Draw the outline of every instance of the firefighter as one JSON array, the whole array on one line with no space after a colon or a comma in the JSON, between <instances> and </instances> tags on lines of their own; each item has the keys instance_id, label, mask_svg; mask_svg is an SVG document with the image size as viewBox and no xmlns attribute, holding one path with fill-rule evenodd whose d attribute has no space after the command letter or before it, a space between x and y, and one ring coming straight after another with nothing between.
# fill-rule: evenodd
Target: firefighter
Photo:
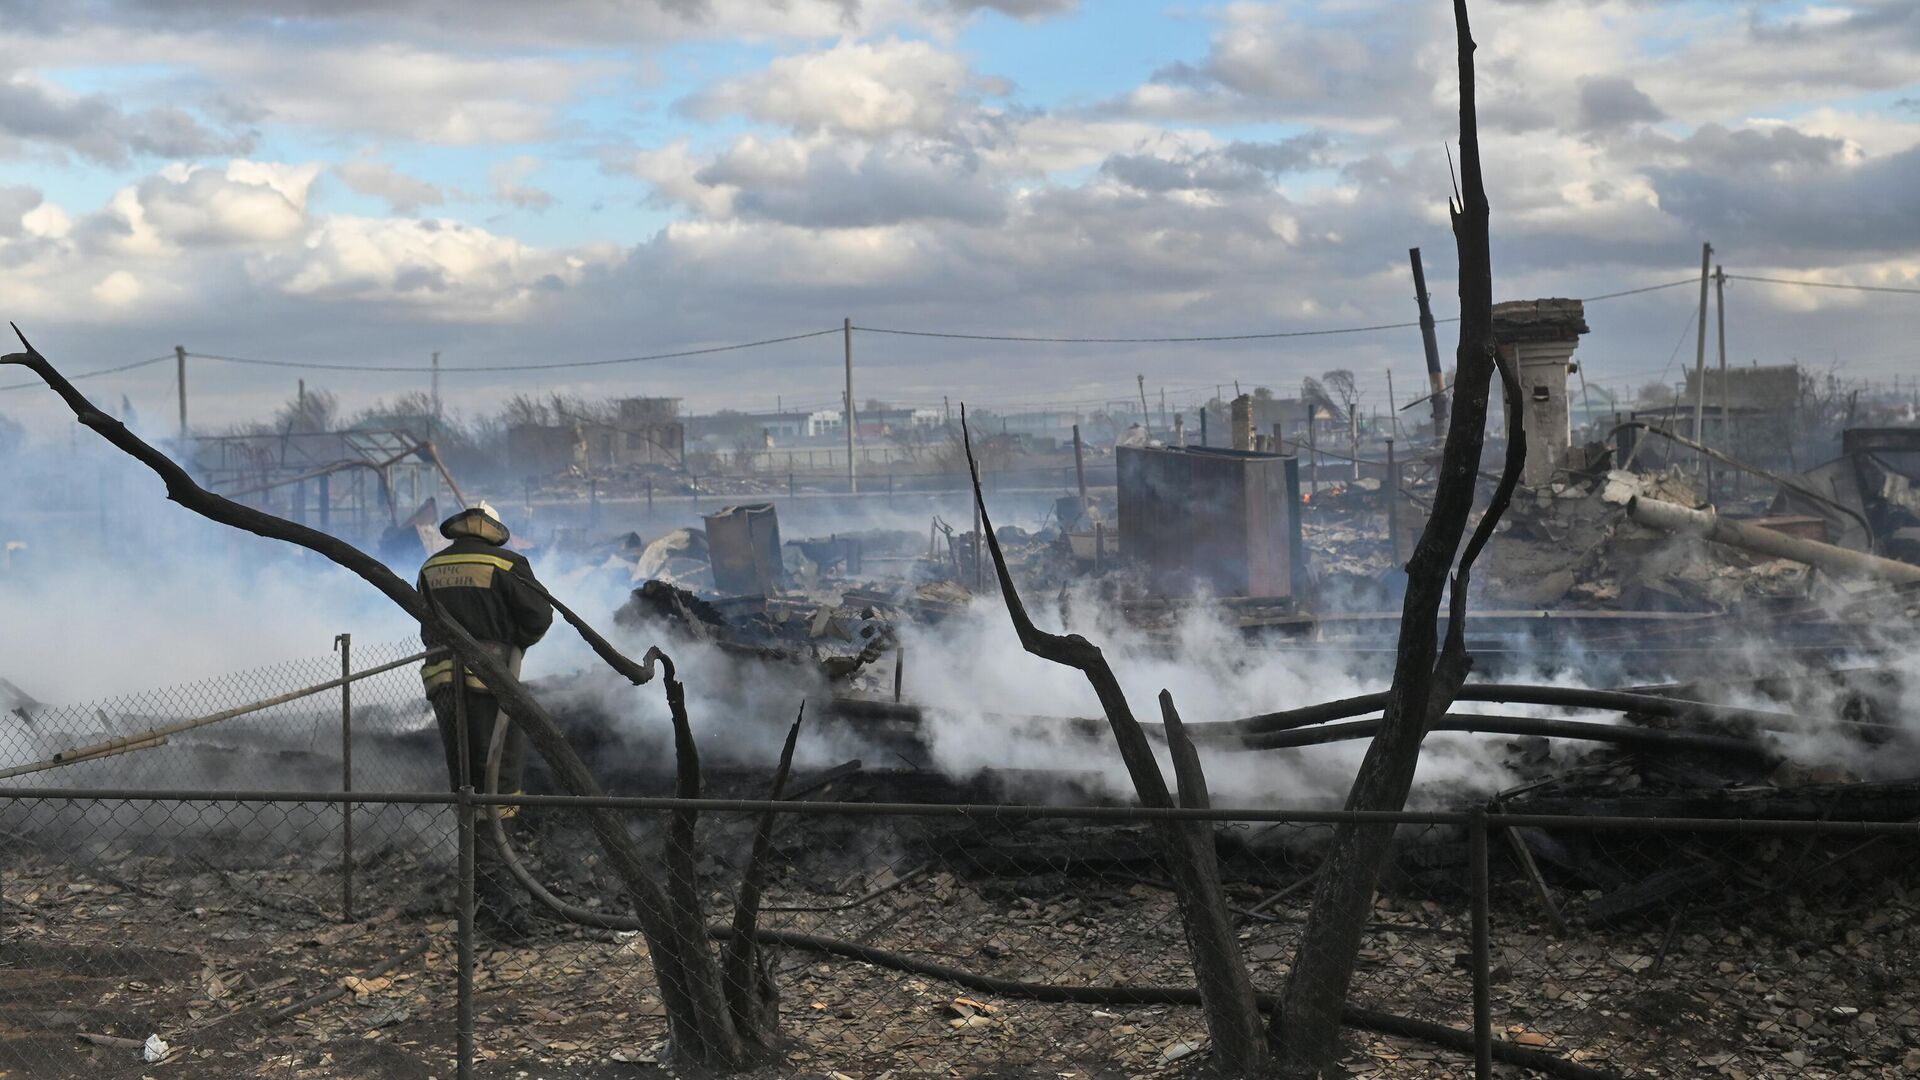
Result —
<instances>
[{"instance_id":1,"label":"firefighter","mask_svg":"<svg viewBox=\"0 0 1920 1080\"><path fill-rule=\"evenodd\" d=\"M552 622L552 612L525 557L504 547L510 534L495 510L483 501L446 519L439 531L453 543L427 559L420 572L417 588L477 640L483 648L518 678L524 651L542 638ZM498 792L519 794L525 753L525 735L501 713L498 700L474 672L466 673L467 761L461 760L454 679L458 661L444 653L429 658L422 673L444 746L450 784L456 791L464 782L484 791L488 753L495 723L508 723L498 774ZM477 906L482 920L501 937L522 937L530 927L517 890L507 881L490 827L482 823L475 838ZM421 638L430 650L447 644L425 627ZM503 818L515 808L501 808Z\"/></svg>"}]
</instances>

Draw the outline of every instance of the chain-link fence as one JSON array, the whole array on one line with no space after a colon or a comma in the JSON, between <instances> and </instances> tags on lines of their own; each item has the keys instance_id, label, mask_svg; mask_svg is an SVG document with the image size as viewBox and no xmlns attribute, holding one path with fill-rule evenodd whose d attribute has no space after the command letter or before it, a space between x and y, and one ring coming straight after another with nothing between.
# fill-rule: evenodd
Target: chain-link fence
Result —
<instances>
[{"instance_id":1,"label":"chain-link fence","mask_svg":"<svg viewBox=\"0 0 1920 1080\"><path fill-rule=\"evenodd\" d=\"M1483 1014L1495 1050L1534 1050L1611 1076L1909 1076L1920 1030L1914 987L1911 828L1828 822L1625 822L1569 818L1511 818L1606 865L1678 860L1737 869L1720 878L1661 869L1611 890L1583 889L1550 868L1534 878L1491 818L1484 877L1476 876L1471 816L1406 815L1359 954L1350 1001L1362 1010L1443 1025L1460 1037L1438 1041L1360 1020L1349 1032L1342 1065L1353 1076L1472 1076L1471 1034ZM460 990L456 811L441 794L362 802L412 816L418 827L369 859L355 920L340 919L325 836L340 820L327 795L211 799L15 791L4 794L4 952L10 993L0 994L0 1067L29 1076L139 1075L152 1048L192 1076L456 1076ZM768 935L785 1036L780 1076L1135 1076L1183 1073L1206 1055L1206 1033L1174 893L1146 811L789 803L778 806L761 927ZM547 1067L567 1076L659 1059L667 1036L664 1008L641 935L541 918L523 939L495 929L483 913L472 941L473 1060L481 1077ZM1276 992L1296 951L1327 825L1268 812L1221 810L1216 825L1227 900L1256 989ZM566 905L612 915L632 910L573 799L548 798L522 808L509 824L523 866ZM703 802L697 890L713 925L726 924L760 814L736 802ZM622 807L643 847L660 844L669 800L628 800ZM1485 896L1488 937L1474 940L1475 894ZM1188 995L1168 1002L1127 1000L1138 988Z\"/></svg>"},{"instance_id":2,"label":"chain-link fence","mask_svg":"<svg viewBox=\"0 0 1920 1080\"><path fill-rule=\"evenodd\" d=\"M340 634L333 653L97 701L60 705L15 703L0 725L0 778L73 787L330 789L345 784L380 791L444 785L432 715L422 692L418 662L423 654L416 640L367 645ZM350 778L342 769L351 760Z\"/></svg>"},{"instance_id":3,"label":"chain-link fence","mask_svg":"<svg viewBox=\"0 0 1920 1080\"><path fill-rule=\"evenodd\" d=\"M383 794L338 792L341 704L337 688L171 737L166 745L121 753L113 787L86 790L68 777L104 774L105 760L17 776L0 793L0 1074L24 1076L457 1077L466 1063L477 1077L649 1075L666 1050L666 1013L643 936L618 925L633 906L589 826L586 801L547 795L459 803L447 793L437 738L411 662L352 684L355 786L392 786ZM1648 819L1475 813L1403 813L1357 959L1341 1068L1359 1077L1475 1076L1475 1030L1485 1029L1494 1075L1522 1075L1513 1054L1533 1051L1594 1077L1894 1077L1920 1070L1920 975L1914 955L1917 827L1901 823ZM802 773L809 800L775 803L761 919L785 1040L766 1076L1130 1077L1192 1074L1209 1053L1189 951L1154 812L1123 808L869 804L849 779L819 789ZM1256 991L1278 993L1293 962L1336 813L1225 809L1195 813L1212 821L1226 901ZM247 704L186 689L13 719L45 726L13 754L26 762ZM711 925L726 925L767 804L702 800L695 889ZM562 904L616 926L579 926L535 905L484 847L472 886L484 905L476 921L460 918L459 818L502 804L516 862ZM673 799L611 799L657 874ZM264 700L340 677L338 656L246 675ZM522 937L484 908L517 897L537 916ZM354 655L354 671L410 656L403 645ZM287 782L309 775L329 782L298 792Z\"/></svg>"}]
</instances>

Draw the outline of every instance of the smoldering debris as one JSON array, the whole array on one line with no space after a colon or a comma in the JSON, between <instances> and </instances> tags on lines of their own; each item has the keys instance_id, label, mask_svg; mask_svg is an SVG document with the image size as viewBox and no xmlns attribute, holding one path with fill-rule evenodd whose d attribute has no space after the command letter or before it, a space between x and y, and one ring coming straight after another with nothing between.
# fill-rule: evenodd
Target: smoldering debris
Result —
<instances>
[{"instance_id":1,"label":"smoldering debris","mask_svg":"<svg viewBox=\"0 0 1920 1080\"><path fill-rule=\"evenodd\" d=\"M1616 469L1610 452L1580 450L1521 493L1489 552L1468 625L1480 678L1636 693L1637 706L1522 704L1452 714L1426 739L1415 806L1493 811L1503 965L1592 949L1634 976L1664 968L1707 980L1716 955L1751 944L1727 917L1696 932L1691 916L1741 913L1803 894L1818 874L1837 934L1851 906L1894 921L1908 886L1891 845L1824 843L1792 847L1752 837L1498 826L1498 814L1905 821L1920 815L1913 750L1912 590L1646 526L1606 496L1628 473L1637 495L1696 511L1712 487L1679 468ZM813 718L795 779L798 796L860 801L1125 803L1134 799L1088 687L1024 656L1010 636L979 533L947 508L917 528L747 534L747 556L725 574L716 517L646 539L639 527L552 535L535 553L555 590L591 595L625 644L665 644L689 690L711 795L759 797L783 727L802 698ZM1394 475L1326 481L1290 500L1286 528L1243 528L1172 505L1151 553L1129 544L1124 488L1067 496L1052 512L995 533L1041 621L1100 644L1135 700L1167 687L1197 729L1378 692L1394 646L1396 579L1432 488L1403 448ZM1023 953L1118 967L1130 953L1170 956L1168 883L1145 830L1033 822L1004 826L803 817L779 825L771 910L818 931L846 912L879 912L860 928L905 947L954 934L929 913L963 911L988 962ZM123 931L125 910L218 909L260 922L315 919L316 904L286 896L297 877L333 889L303 846L324 847L326 807L307 808L281 865L227 865L206 852L244 830L184 831L174 849L112 852L113 902L97 910L58 893L7 897L58 934ZM1370 931L1394 950L1378 998L1410 1012L1441 994L1460 939L1470 847L1458 829L1408 829L1397 839ZM1231 825L1215 835L1229 905L1262 977L1277 978L1328 842L1324 829ZM595 773L622 794L673 791L659 703L606 673L554 670L531 683ZM1355 771L1372 715L1361 713L1288 728L1293 744L1260 748L1199 739L1216 800L1237 805L1335 806ZM574 901L611 910L623 903L618 885L582 854L593 841L568 813L530 810L523 818L528 859ZM560 930L545 930L516 987L549 1009L598 1007L573 972L601 965ZM1581 1026L1596 992L1553 987L1528 1022L1618 1062L1638 1061L1635 1041ZM197 745L144 750L98 775L127 779L179 752L258 765L254 733L237 724ZM1288 557L1285 585L1239 573L1174 578L1193 553L1254 548ZM1877 1031L1842 1032L1863 1010L1795 1019L1813 1052L1890 1051ZM710 821L699 874L718 891L737 876L750 827ZM428 814L401 843L374 849L405 882L443 875ZM872 993L872 984L788 957L780 979L827 1005ZM1730 1061L1765 1030L1750 1008L1718 1004L1698 1010L1728 1028L1715 1042ZM1757 497L1715 511L1782 534L1812 526ZM1871 957L1824 957L1807 977L1844 987ZM1145 1048L1135 1040L1113 1050L1115 1063L1159 1067L1176 1040ZM80 836L104 819L27 822L36 842ZM37 851L24 864L35 889L62 887L58 859ZM291 1008L305 989L261 979L248 1001ZM1897 517L1877 517L1868 555L1899 557ZM333 763L316 747L291 772L317 777ZM412 1038L405 1016L384 1012L377 1029ZM423 726L373 754L432 742ZM796 1060L846 1064L809 1041ZM209 958L221 985L240 961ZM564 1042L599 1048L582 1024ZM381 899L435 911L431 897ZM911 1067L890 1049L871 1064ZM1737 941L1692 942L1727 929ZM313 1030L344 1034L331 1015ZM968 1004L962 1022L994 1014ZM1261 465L1285 475L1287 454Z\"/></svg>"}]
</instances>

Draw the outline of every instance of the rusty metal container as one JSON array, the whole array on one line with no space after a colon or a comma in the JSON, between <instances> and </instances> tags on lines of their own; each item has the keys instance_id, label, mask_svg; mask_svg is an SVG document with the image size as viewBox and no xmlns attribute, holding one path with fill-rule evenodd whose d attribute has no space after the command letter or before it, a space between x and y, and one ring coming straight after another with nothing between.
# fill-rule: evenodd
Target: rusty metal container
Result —
<instances>
[{"instance_id":1,"label":"rusty metal container","mask_svg":"<svg viewBox=\"0 0 1920 1080\"><path fill-rule=\"evenodd\" d=\"M704 518L715 591L723 595L771 595L777 592L784 581L784 569L776 511L771 503L727 507Z\"/></svg>"},{"instance_id":2,"label":"rusty metal container","mask_svg":"<svg viewBox=\"0 0 1920 1080\"><path fill-rule=\"evenodd\" d=\"M1297 460L1290 456L1202 447L1166 448L1119 448L1117 452L1120 553L1145 565L1155 592L1180 595L1202 588L1223 596L1284 597L1293 596L1303 564L1298 507L1299 490Z\"/></svg>"}]
</instances>

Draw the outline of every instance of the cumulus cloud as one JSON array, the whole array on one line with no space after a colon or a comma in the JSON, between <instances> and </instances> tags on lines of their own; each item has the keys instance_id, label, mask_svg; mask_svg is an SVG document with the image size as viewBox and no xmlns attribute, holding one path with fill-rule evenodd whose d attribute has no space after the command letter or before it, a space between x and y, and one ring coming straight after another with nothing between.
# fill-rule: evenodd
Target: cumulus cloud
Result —
<instances>
[{"instance_id":1,"label":"cumulus cloud","mask_svg":"<svg viewBox=\"0 0 1920 1080\"><path fill-rule=\"evenodd\" d=\"M304 299L410 309L430 318L494 321L521 316L541 295L561 292L580 281L591 265L613 257L610 251L567 252L535 248L458 221L441 219L388 219L339 216L320 222L296 249L282 249L264 261L262 279L286 294Z\"/></svg>"},{"instance_id":2,"label":"cumulus cloud","mask_svg":"<svg viewBox=\"0 0 1920 1080\"><path fill-rule=\"evenodd\" d=\"M1211 38L1103 102L1026 96L956 48L953 30L982 13L1037 19L1071 10L1069 0L721 0L679 8L557 0L532 22L505 0L243 7L234 0L141 0L135 21L122 0L108 28L70 27L58 71L138 54L176 57L189 118L211 133L259 129L300 146L382 146L324 169L375 204L368 216L343 216L300 177L188 164L127 185L104 207L66 208L0 188L0 288L25 312L194 314L206 340L311 334L316 356L351 347L440 348L470 327L469 347L597 355L634 351L633 326L663 343L815 325L823 301L905 325L1179 333L1321 327L1404 320L1407 246L1424 247L1436 297L1448 295L1447 142L1455 116L1452 41L1445 5L1345 3L1303 15L1296 6L1234 2L1180 15L1211 22ZM1898 4L1860 0L1816 18L1604 0L1539 0L1480 26L1481 108L1502 295L1567 294L1666 280L1710 237L1729 260L1818 269L1868 257L1909 274L1919 125L1908 111L1862 103L1861 88L1909 86L1920 53ZM917 342L873 362L886 391L944 393L972 370L1005 373L1006 354ZM689 68L653 50L662 41L750 34L777 57L746 69L733 51L710 82L658 117L643 100ZM1654 333L1644 315L1678 294L1654 294L1595 308L1589 376L1605 373L1608 356L1665 355L1686 304ZM1047 354L1047 380L1100 379L1111 364L1209 382L1239 358L1222 351ZM1403 363L1414 338L1312 338L1306 371ZM625 248L543 246L530 238L604 223ZM785 369L757 354L713 362L774 392ZM444 208L491 202L547 215L500 214L482 228ZM549 178L582 152L600 155L602 176ZM1283 382L1309 342L1256 360ZM0 29L0 48L30 55L24 19ZM105 101L124 118L146 115L131 97ZM662 391L719 394L711 377ZM267 34L267 23L291 21L312 32ZM924 363L934 348L953 350L954 365Z\"/></svg>"},{"instance_id":3,"label":"cumulus cloud","mask_svg":"<svg viewBox=\"0 0 1920 1080\"><path fill-rule=\"evenodd\" d=\"M529 155L521 155L491 166L489 176L495 198L521 209L540 211L550 208L555 200L549 192L525 182L526 178L539 169L543 163L537 158Z\"/></svg>"},{"instance_id":4,"label":"cumulus cloud","mask_svg":"<svg viewBox=\"0 0 1920 1080\"><path fill-rule=\"evenodd\" d=\"M555 113L572 99L579 86L604 68L597 62L544 57L465 55L443 49L384 43L302 49L296 59L272 47L248 49L196 42L192 47L197 64L224 86L233 106L277 124L453 145L532 142L552 135Z\"/></svg>"},{"instance_id":5,"label":"cumulus cloud","mask_svg":"<svg viewBox=\"0 0 1920 1080\"><path fill-rule=\"evenodd\" d=\"M725 81L680 103L688 114L708 120L737 115L806 132L825 129L869 137L902 131L932 136L948 130L975 95L1006 93L1005 82L974 76L963 59L925 42L890 39L874 42L845 41L830 49L778 58L761 73Z\"/></svg>"},{"instance_id":6,"label":"cumulus cloud","mask_svg":"<svg viewBox=\"0 0 1920 1080\"><path fill-rule=\"evenodd\" d=\"M430 322L493 323L520 318L621 259L620 250L609 245L557 248L535 246L456 220L331 215L317 212L309 200L320 165L236 160L219 167L174 165L117 191L105 206L70 223L66 212L29 189L0 188L0 287L24 316L68 316L88 309L106 320L161 307L172 313L200 311L225 326L242 325L235 315L275 303L298 303L313 311L396 312Z\"/></svg>"},{"instance_id":7,"label":"cumulus cloud","mask_svg":"<svg viewBox=\"0 0 1920 1080\"><path fill-rule=\"evenodd\" d=\"M974 154L952 144L913 141L851 148L834 140L762 140L748 137L693 174L698 184L728 190L726 205L733 215L810 228L858 228L914 221L948 220L983 226L1000 221L1005 214L1005 194Z\"/></svg>"},{"instance_id":8,"label":"cumulus cloud","mask_svg":"<svg viewBox=\"0 0 1920 1080\"><path fill-rule=\"evenodd\" d=\"M20 236L25 229L24 217L43 203L43 197L40 191L29 186L0 185L0 239Z\"/></svg>"},{"instance_id":9,"label":"cumulus cloud","mask_svg":"<svg viewBox=\"0 0 1920 1080\"><path fill-rule=\"evenodd\" d=\"M1845 141L1837 137L1808 134L1786 124L1734 129L1708 122L1680 140L1658 134L1645 139L1644 147L1659 158L1706 172L1741 172L1799 166L1822 166L1836 161L1845 149Z\"/></svg>"},{"instance_id":10,"label":"cumulus cloud","mask_svg":"<svg viewBox=\"0 0 1920 1080\"><path fill-rule=\"evenodd\" d=\"M17 72L0 82L0 132L26 142L59 148L89 161L120 166L136 156L175 158L247 152L252 136L223 134L210 129L193 116L175 107L128 111L104 95L72 95Z\"/></svg>"},{"instance_id":11,"label":"cumulus cloud","mask_svg":"<svg viewBox=\"0 0 1920 1080\"><path fill-rule=\"evenodd\" d=\"M956 11L968 13L990 10L1016 18L1027 20L1034 20L1072 12L1078 9L1080 0L946 0L947 4Z\"/></svg>"},{"instance_id":12,"label":"cumulus cloud","mask_svg":"<svg viewBox=\"0 0 1920 1080\"><path fill-rule=\"evenodd\" d=\"M1325 165L1330 139L1323 133L1314 132L1275 142L1237 141L1218 148L1179 152L1166 156L1149 153L1112 154L1101 166L1102 173L1118 182L1143 191L1205 191L1231 193L1268 187L1276 176Z\"/></svg>"},{"instance_id":13,"label":"cumulus cloud","mask_svg":"<svg viewBox=\"0 0 1920 1080\"><path fill-rule=\"evenodd\" d=\"M1665 210L1724 245L1737 245L1766 259L1831 259L1856 254L1899 254L1920 248L1920 145L1901 153L1854 163L1830 162L1817 157L1773 157L1786 169L1731 171L1655 168L1648 171Z\"/></svg>"},{"instance_id":14,"label":"cumulus cloud","mask_svg":"<svg viewBox=\"0 0 1920 1080\"><path fill-rule=\"evenodd\" d=\"M333 165L329 171L354 191L384 201L395 214L409 215L424 206L436 206L445 202L446 194L439 186L401 172L385 161L362 157Z\"/></svg>"},{"instance_id":15,"label":"cumulus cloud","mask_svg":"<svg viewBox=\"0 0 1920 1080\"><path fill-rule=\"evenodd\" d=\"M1579 99L1578 128L1588 131L1604 131L1644 123L1653 123L1665 119L1665 115L1647 94L1636 86L1632 79L1621 76L1592 76L1579 81Z\"/></svg>"},{"instance_id":16,"label":"cumulus cloud","mask_svg":"<svg viewBox=\"0 0 1920 1080\"><path fill-rule=\"evenodd\" d=\"M1428 114L1433 82L1413 37L1425 20L1409 21L1394 13L1376 12L1326 24L1309 25L1291 19L1282 8L1248 4L1229 6L1203 60L1168 63L1129 98L1127 108L1150 115L1212 117L1314 118L1403 117L1411 105L1418 119Z\"/></svg>"},{"instance_id":17,"label":"cumulus cloud","mask_svg":"<svg viewBox=\"0 0 1920 1080\"><path fill-rule=\"evenodd\" d=\"M223 168L171 166L133 188L134 196L127 224L136 235L150 234L158 242L187 246L244 244L281 240L299 233L307 223L306 208L308 192L321 166L235 160Z\"/></svg>"},{"instance_id":18,"label":"cumulus cloud","mask_svg":"<svg viewBox=\"0 0 1920 1080\"><path fill-rule=\"evenodd\" d=\"M309 30L323 36L380 35L389 39L481 45L648 45L674 41L753 35L817 39L895 22L937 27L951 22L955 10L933 0L780 0L638 0L613 4L602 0L544 0L535 19L521 0L394 0L380 4L315 0L99 0L82 5L60 0L11 0L5 6L9 21L42 33L71 32L103 21L158 31L196 32L215 27L285 32L289 28ZM1024 0L995 0L1019 7Z\"/></svg>"},{"instance_id":19,"label":"cumulus cloud","mask_svg":"<svg viewBox=\"0 0 1920 1080\"><path fill-rule=\"evenodd\" d=\"M145 290L138 278L124 270L115 270L105 276L90 291L90 295L97 301L110 307L126 307L136 302Z\"/></svg>"}]
</instances>

